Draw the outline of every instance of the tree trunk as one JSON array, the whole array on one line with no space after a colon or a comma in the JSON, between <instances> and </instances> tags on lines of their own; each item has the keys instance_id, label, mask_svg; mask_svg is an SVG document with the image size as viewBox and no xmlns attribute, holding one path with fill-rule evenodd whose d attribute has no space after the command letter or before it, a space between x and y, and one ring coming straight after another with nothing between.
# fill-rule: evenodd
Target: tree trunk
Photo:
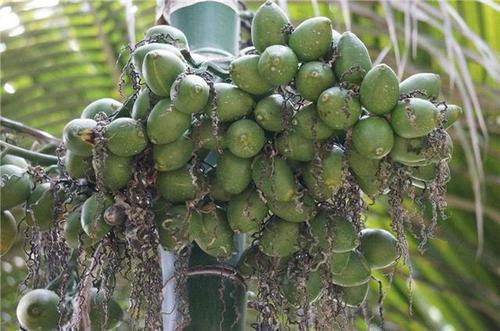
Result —
<instances>
[{"instance_id":1,"label":"tree trunk","mask_svg":"<svg viewBox=\"0 0 500 331\"><path fill-rule=\"evenodd\" d=\"M195 245L192 251L188 269L187 292L190 323L184 330L230 330L239 331L244 329L246 302L246 287L244 282L232 268L236 263L243 249L245 236L239 236L235 239L238 250L236 256L223 264L203 252ZM209 59L227 59L237 54L239 45L240 24L236 0L227 0L207 1L195 0L171 1L165 0L158 23L169 23L183 31L187 37L191 52L205 57ZM163 309L164 315L164 331L176 330L181 317L177 310L178 304L174 281L170 281L165 288ZM175 256L169 252L161 251L162 267L164 282L172 276L174 271Z\"/></svg>"}]
</instances>

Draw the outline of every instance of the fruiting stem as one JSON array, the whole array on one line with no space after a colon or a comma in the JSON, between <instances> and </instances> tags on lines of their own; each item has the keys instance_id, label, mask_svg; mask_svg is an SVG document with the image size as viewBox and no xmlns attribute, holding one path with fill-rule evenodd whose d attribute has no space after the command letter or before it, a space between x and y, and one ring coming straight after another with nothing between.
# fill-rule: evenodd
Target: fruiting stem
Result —
<instances>
[{"instance_id":1,"label":"fruiting stem","mask_svg":"<svg viewBox=\"0 0 500 331\"><path fill-rule=\"evenodd\" d=\"M30 161L35 164L45 166L57 164L58 158L55 156L44 154L22 148L8 143L4 141L0 140L0 145L6 149L7 153L13 155L18 156Z\"/></svg>"},{"instance_id":2,"label":"fruiting stem","mask_svg":"<svg viewBox=\"0 0 500 331\"><path fill-rule=\"evenodd\" d=\"M58 145L61 143L61 140L44 131L27 126L19 122L11 120L0 115L0 126L4 127L20 133L26 134L35 138L40 141L44 141L50 143Z\"/></svg>"}]
</instances>

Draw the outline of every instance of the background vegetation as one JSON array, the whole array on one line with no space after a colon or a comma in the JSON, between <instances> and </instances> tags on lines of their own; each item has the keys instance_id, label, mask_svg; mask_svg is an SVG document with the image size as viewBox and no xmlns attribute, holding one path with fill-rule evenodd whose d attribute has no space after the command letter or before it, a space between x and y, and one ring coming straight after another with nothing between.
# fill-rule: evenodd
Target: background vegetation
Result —
<instances>
[{"instance_id":1,"label":"background vegetation","mask_svg":"<svg viewBox=\"0 0 500 331\"><path fill-rule=\"evenodd\" d=\"M411 317L407 267L397 269L390 291L388 277L378 274L387 292L384 311L387 330L500 330L500 242L498 238L500 231L500 54L500 5L494 1L441 1L437 2L411 1L290 1L278 1L296 23L315 14L332 18L338 31L350 29L360 36L370 49L373 61L390 63L402 78L416 71L441 73L446 100L465 106L466 115L452 131L456 150L451 165L452 179L448 186L449 219L441 224L437 237L428 244L423 256L412 241L411 265L413 272ZM154 1L125 0L103 1L26 0L22 1L4 1L0 8L0 94L2 115L58 135L66 122L79 115L82 109L92 100L103 97L121 98L119 87L121 71L128 58L126 46L142 38L142 32L154 23L158 8ZM24 276L22 241L21 235L17 247L1 260L1 292L0 329L16 329L15 307L18 299L17 286ZM390 224L385 204L382 200L371 207L367 222L378 226ZM368 315L378 316L377 287L375 282L370 298ZM262 1L246 1L248 8L253 11ZM118 295L126 297L125 287ZM359 327L366 328L360 320Z\"/></svg>"}]
</instances>

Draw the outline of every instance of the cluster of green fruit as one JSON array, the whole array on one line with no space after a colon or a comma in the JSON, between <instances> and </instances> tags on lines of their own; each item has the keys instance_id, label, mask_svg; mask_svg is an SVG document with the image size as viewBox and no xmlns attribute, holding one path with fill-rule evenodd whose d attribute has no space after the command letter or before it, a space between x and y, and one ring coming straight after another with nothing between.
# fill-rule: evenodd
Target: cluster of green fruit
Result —
<instances>
[{"instance_id":1,"label":"cluster of green fruit","mask_svg":"<svg viewBox=\"0 0 500 331\"><path fill-rule=\"evenodd\" d=\"M393 235L381 229L365 229L359 232L349 215L340 215L327 207L343 184L347 170L351 171L364 194L375 196L386 191L378 177L381 159L389 160L407 168L415 185L421 187L435 180L437 164L446 164L452 153L452 142L445 130L461 115L461 107L436 103L440 90L440 77L434 74L416 74L400 83L392 69L383 63L373 67L368 51L362 41L352 32L337 33L326 16L307 19L294 29L283 11L270 0L259 8L252 22L252 39L255 50L232 60L229 69L231 84L205 72L185 59L183 50L189 51L188 41L181 31L169 26L156 26L146 32L145 41L132 52L132 63L145 84L131 104L109 99L100 99L88 105L79 118L68 123L62 132L65 148L64 169L71 178L95 188L79 199L73 199L62 215L54 215L56 200L65 200L48 183L33 185L26 166L2 158L2 220L1 251L6 252L15 238L16 223L8 210L25 203L30 225L36 224L41 231L49 230L57 219L64 219L64 233L68 247L91 249L111 231L118 231L127 218L114 197L127 188L138 164L151 166L157 171L155 200L152 207L161 244L168 250L178 251L193 241L208 254L222 259L230 257L235 251L233 236L238 233L259 234L258 248L251 247L240 261L240 271L249 275L249 265L258 254L274 258L291 257L299 248L299 238L304 225L316 238L318 251L328 255L331 281L342 288L347 304L359 305L366 297L371 270L390 266L398 257L397 241ZM317 297L322 286L322 276L312 271L306 282L311 301ZM289 300L294 302L295 285L284 276L283 291ZM19 320L28 329L32 328L21 311Z\"/></svg>"}]
</instances>

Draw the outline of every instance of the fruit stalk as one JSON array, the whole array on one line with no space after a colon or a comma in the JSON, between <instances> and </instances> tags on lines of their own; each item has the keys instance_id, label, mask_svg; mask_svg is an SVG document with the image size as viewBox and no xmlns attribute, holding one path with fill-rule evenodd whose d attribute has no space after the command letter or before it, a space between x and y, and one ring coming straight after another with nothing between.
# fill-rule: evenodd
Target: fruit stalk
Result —
<instances>
[{"instance_id":1,"label":"fruit stalk","mask_svg":"<svg viewBox=\"0 0 500 331\"><path fill-rule=\"evenodd\" d=\"M48 133L25 125L25 124L15 121L9 119L2 116L0 116L0 126L4 127L14 131L18 133L26 134L32 137L36 138L36 140L42 141L58 145L62 142L60 139L53 136Z\"/></svg>"},{"instance_id":2,"label":"fruit stalk","mask_svg":"<svg viewBox=\"0 0 500 331\"><path fill-rule=\"evenodd\" d=\"M0 146L6 149L8 154L18 156L30 161L35 164L43 166L53 165L58 163L58 158L55 156L40 153L22 148L8 143L0 140Z\"/></svg>"}]
</instances>

